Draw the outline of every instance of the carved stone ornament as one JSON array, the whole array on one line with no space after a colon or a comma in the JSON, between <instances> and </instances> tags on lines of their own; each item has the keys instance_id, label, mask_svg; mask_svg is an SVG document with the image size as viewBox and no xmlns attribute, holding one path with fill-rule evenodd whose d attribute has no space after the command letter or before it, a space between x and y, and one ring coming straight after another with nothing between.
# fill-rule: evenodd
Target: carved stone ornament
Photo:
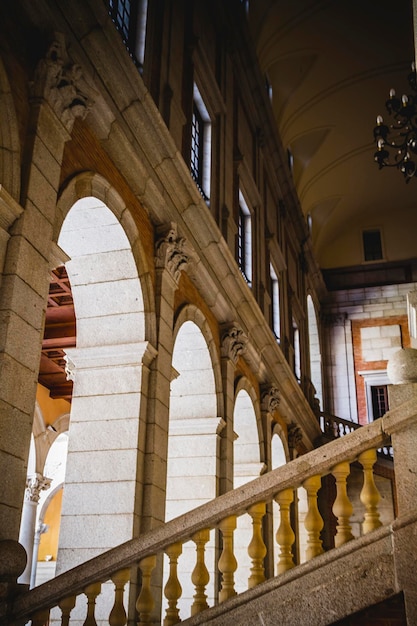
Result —
<instances>
[{"instance_id":1,"label":"carved stone ornament","mask_svg":"<svg viewBox=\"0 0 417 626\"><path fill-rule=\"evenodd\" d=\"M181 271L187 267L189 257L185 249L186 245L186 238L178 236L177 224L173 222L158 229L158 238L155 245L155 257L156 267L168 270L177 283L180 277Z\"/></svg>"},{"instance_id":2,"label":"carved stone ornament","mask_svg":"<svg viewBox=\"0 0 417 626\"><path fill-rule=\"evenodd\" d=\"M45 57L38 62L32 87L32 94L33 98L45 99L50 105L69 132L71 131L75 118L84 119L94 103L97 92L91 85L91 80L84 77L82 68L71 61L67 53L64 34L56 32L52 42Z\"/></svg>"},{"instance_id":3,"label":"carved stone ornament","mask_svg":"<svg viewBox=\"0 0 417 626\"><path fill-rule=\"evenodd\" d=\"M302 432L300 427L293 422L288 425L288 442L289 448L295 450L301 442L303 437Z\"/></svg>"},{"instance_id":4,"label":"carved stone ornament","mask_svg":"<svg viewBox=\"0 0 417 626\"><path fill-rule=\"evenodd\" d=\"M47 478L40 474L36 472L34 475L27 477L26 483L25 500L33 502L38 503L40 496L40 492L49 488L51 483L51 479Z\"/></svg>"},{"instance_id":5,"label":"carved stone ornament","mask_svg":"<svg viewBox=\"0 0 417 626\"><path fill-rule=\"evenodd\" d=\"M74 382L75 380L75 365L68 355L66 353L64 356L65 363L65 367L66 379Z\"/></svg>"},{"instance_id":6,"label":"carved stone ornament","mask_svg":"<svg viewBox=\"0 0 417 626\"><path fill-rule=\"evenodd\" d=\"M273 386L263 388L261 398L262 409L269 413L273 413L278 407L280 403L280 392L278 388Z\"/></svg>"},{"instance_id":7,"label":"carved stone ornament","mask_svg":"<svg viewBox=\"0 0 417 626\"><path fill-rule=\"evenodd\" d=\"M244 354L248 339L241 328L237 326L233 326L226 329L222 335L221 344L222 355L230 359L236 364L237 361L240 355Z\"/></svg>"}]
</instances>

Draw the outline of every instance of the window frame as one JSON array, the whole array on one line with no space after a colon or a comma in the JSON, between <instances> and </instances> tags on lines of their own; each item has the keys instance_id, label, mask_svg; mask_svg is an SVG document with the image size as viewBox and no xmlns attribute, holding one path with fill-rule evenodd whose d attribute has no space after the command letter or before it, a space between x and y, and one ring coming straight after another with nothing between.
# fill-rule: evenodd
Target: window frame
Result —
<instances>
[{"instance_id":1,"label":"window frame","mask_svg":"<svg viewBox=\"0 0 417 626\"><path fill-rule=\"evenodd\" d=\"M252 215L241 191L239 189L239 203L238 226L237 258L239 267L241 272L249 286L252 286L253 275L252 260L253 256L252 251L253 244L252 225Z\"/></svg>"},{"instance_id":2,"label":"window frame","mask_svg":"<svg viewBox=\"0 0 417 626\"><path fill-rule=\"evenodd\" d=\"M208 204L210 199L211 179L211 136L212 122L206 106L196 83L194 83L193 90L193 105L191 125L190 167L191 175L204 199ZM196 120L200 128L198 133L195 133L196 127ZM196 138L198 141L197 149L195 149Z\"/></svg>"}]
</instances>

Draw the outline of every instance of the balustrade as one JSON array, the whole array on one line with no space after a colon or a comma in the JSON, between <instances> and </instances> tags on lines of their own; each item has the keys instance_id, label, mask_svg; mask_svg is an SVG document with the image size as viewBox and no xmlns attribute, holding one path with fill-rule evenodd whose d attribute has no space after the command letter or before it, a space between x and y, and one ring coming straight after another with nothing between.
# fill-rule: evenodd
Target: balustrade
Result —
<instances>
[{"instance_id":1,"label":"balustrade","mask_svg":"<svg viewBox=\"0 0 417 626\"><path fill-rule=\"evenodd\" d=\"M15 613L14 621L1 623L16 623L30 617L34 626L44 626L48 623L49 607L60 606L62 625L70 624L70 614L75 605L75 596L83 592L88 600L84 626L93 626L99 622L95 614L96 600L104 581L112 580L114 587L114 603L106 622L113 626L123 626L128 622L124 602L125 590L133 567L140 568L141 582L136 604L139 626L155 622L154 610L158 610L158 599L154 597L152 576L156 573L157 556L165 552L169 559L169 576L164 589L168 604L162 623L166 626L171 626L208 608L206 589L210 575L205 560L205 546L209 539L210 528L217 529L217 539L222 548L216 565L220 574L218 602L223 602L236 595L234 577L239 566L234 553L236 521L239 515L249 515L252 522L252 535L247 547L251 563L248 573L248 589L265 581L264 561L272 542L263 534L263 523L267 502L272 502L279 525L274 539L277 552L276 573L280 575L295 567L293 548L297 536L304 532L306 539L306 560L317 558L323 551L321 534L327 515L321 515L318 496L323 476L333 474L336 486L335 501L326 504L328 513L332 511L337 520L334 546L338 547L354 539L350 522L353 510L348 487L348 478L353 463L360 464L363 477L363 486L357 495L364 508L362 534L368 533L381 525L378 503L380 498L374 479L373 469L377 458L376 449L384 441L375 441L375 448L365 449L363 438L353 432L354 439L351 449L355 454L354 458L344 459L346 446L342 447L340 439L329 444L333 449L325 454L320 448L221 497L144 536L96 558L98 571L95 582L85 563L77 569L87 577L88 584L77 586L73 581L78 577L65 573L48 583L51 589L58 588L54 593L41 595L43 586L34 589L16 600L13 609ZM178 604L182 591L182 584L178 577L177 563L181 559L183 544L191 540L196 544L195 563L189 570L195 593L187 615L180 615ZM306 490L308 508L304 521L304 529L291 526L291 510L295 505L294 495L301 486ZM64 593L66 579L72 582Z\"/></svg>"}]
</instances>

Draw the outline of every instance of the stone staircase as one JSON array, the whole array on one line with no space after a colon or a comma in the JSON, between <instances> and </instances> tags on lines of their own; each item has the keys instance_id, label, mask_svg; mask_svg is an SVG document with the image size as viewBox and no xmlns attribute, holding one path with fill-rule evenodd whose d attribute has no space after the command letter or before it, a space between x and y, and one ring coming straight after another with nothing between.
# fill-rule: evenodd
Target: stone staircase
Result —
<instances>
[{"instance_id":1,"label":"stone staircase","mask_svg":"<svg viewBox=\"0 0 417 626\"><path fill-rule=\"evenodd\" d=\"M229 625L242 624L316 626L327 624L350 624L349 617L377 606L395 606L397 623L417 625L417 577L415 565L417 542L417 410L417 385L407 385L410 389L406 400L377 421L336 439L283 466L141 536L116 547L32 590L16 589L15 580L2 578L1 626L24 624L31 620L33 626L52 624L108 624L112 626L156 624L167 626L183 622L190 626L198 624ZM396 490L396 505L392 519L387 521L380 509L381 497L376 485L374 469L377 459L377 450L392 445ZM246 543L248 559L247 590L238 593L235 585L240 570L234 553L244 540L239 534L238 519L249 520L250 537ZM303 519L294 522L292 502L301 489L306 495L307 509ZM191 542L194 558L185 580L181 567L182 549ZM335 487L332 503L320 501L320 488L331 478ZM208 561L206 548L210 535L217 538L214 570ZM305 563L296 563L293 547L305 541ZM350 476L361 472L361 487L356 496L349 487ZM214 580L216 602L209 606L207 588L210 579ZM323 538L328 525L334 546L324 546ZM275 514L274 543L266 538ZM167 560L168 577L162 579L163 554ZM358 533L350 521L362 516ZM193 591L184 602L182 590L191 586Z\"/></svg>"}]
</instances>

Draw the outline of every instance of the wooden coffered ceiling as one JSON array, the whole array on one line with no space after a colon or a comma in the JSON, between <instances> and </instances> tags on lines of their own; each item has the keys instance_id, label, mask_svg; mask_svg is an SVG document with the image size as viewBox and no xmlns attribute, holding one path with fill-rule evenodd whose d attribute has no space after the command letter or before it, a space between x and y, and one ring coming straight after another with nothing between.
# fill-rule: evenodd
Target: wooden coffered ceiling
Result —
<instances>
[{"instance_id":1,"label":"wooden coffered ceiling","mask_svg":"<svg viewBox=\"0 0 417 626\"><path fill-rule=\"evenodd\" d=\"M39 377L39 382L49 390L52 399L62 398L71 401L73 382L67 379L65 368L64 349L76 346L76 321L70 283L64 266L60 266L52 271L51 275L48 302L46 314L44 335L42 347Z\"/></svg>"}]
</instances>

